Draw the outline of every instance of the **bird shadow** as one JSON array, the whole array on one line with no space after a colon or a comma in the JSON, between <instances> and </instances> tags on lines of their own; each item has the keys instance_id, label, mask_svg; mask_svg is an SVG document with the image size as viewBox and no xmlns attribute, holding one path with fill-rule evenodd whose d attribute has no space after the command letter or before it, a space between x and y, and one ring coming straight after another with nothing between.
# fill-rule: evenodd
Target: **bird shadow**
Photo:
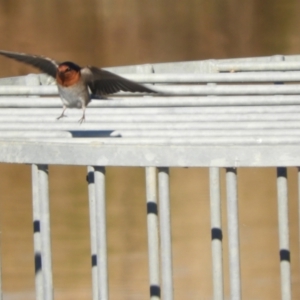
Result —
<instances>
[{"instance_id":1,"label":"bird shadow","mask_svg":"<svg viewBox=\"0 0 300 300\"><path fill-rule=\"evenodd\" d=\"M122 135L118 133L113 135L111 134L115 133L115 130L70 130L72 131L68 131L72 134L72 137L77 138L92 138L103 137L118 138L122 137Z\"/></svg>"}]
</instances>

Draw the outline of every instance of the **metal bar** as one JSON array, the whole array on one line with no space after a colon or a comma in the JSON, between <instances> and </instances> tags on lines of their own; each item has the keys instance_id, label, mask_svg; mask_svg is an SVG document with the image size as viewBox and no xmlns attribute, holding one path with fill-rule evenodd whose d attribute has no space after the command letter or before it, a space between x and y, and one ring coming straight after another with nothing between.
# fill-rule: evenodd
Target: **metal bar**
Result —
<instances>
[{"instance_id":1,"label":"metal bar","mask_svg":"<svg viewBox=\"0 0 300 300\"><path fill-rule=\"evenodd\" d=\"M220 181L219 168L214 167L209 169L210 196L211 223L212 245L212 263L213 285L213 300L223 300L223 271L222 244L222 240L223 236L222 231L221 210L220 187Z\"/></svg>"},{"instance_id":2,"label":"metal bar","mask_svg":"<svg viewBox=\"0 0 300 300\"><path fill-rule=\"evenodd\" d=\"M98 281L98 287L99 299L104 300L109 300L108 281L108 275L107 252L106 225L106 209L105 186L105 168L97 166L94 169L95 190L96 210L96 216L97 238L97 259Z\"/></svg>"},{"instance_id":3,"label":"metal bar","mask_svg":"<svg viewBox=\"0 0 300 300\"><path fill-rule=\"evenodd\" d=\"M2 255L1 246L0 249L0 300L1 300L5 299L3 297L3 287L2 272Z\"/></svg>"},{"instance_id":4,"label":"metal bar","mask_svg":"<svg viewBox=\"0 0 300 300\"><path fill-rule=\"evenodd\" d=\"M271 145L204 145L166 145L144 144L148 146L134 145L118 145L116 144L106 145L96 141L85 143L75 143L71 144L65 143L41 142L15 141L6 141L0 140L0 161L8 163L33 163L40 164L44 163L64 165L91 165L96 162L100 165L119 166L138 166L142 167L167 165L171 167L228 167L232 166L239 167L243 166L254 167L273 167L285 165L290 166L300 165L300 159L299 154L300 148L300 144L290 145L283 144ZM75 151L77 155L69 155Z\"/></svg>"},{"instance_id":5,"label":"metal bar","mask_svg":"<svg viewBox=\"0 0 300 300\"><path fill-rule=\"evenodd\" d=\"M85 131L85 130L76 132L62 131L27 131L23 130L17 131L0 131L0 139L8 139L41 138L44 140L48 138L64 138L64 142L70 141L73 138L97 138L101 137L112 138L118 137L127 138L135 138L139 137L141 138L148 137L152 138L173 137L183 138L192 137L223 137L254 136L263 138L267 136L276 136L279 138L283 136L300 136L300 128L298 129L294 129L262 130L258 129L232 130L227 131L217 130L211 130L209 129L204 131L190 130L124 130L119 130L108 132L100 130L96 131Z\"/></svg>"},{"instance_id":6,"label":"metal bar","mask_svg":"<svg viewBox=\"0 0 300 300\"><path fill-rule=\"evenodd\" d=\"M231 137L236 136L252 136L254 135L262 137L267 136L294 136L300 135L300 129L288 129L290 130L283 129L273 130L247 129L245 128L244 130L234 129L226 131L221 129L217 130L208 129L204 131L192 130L136 130L117 130L112 132L108 137L137 137L183 137L214 137L227 136ZM5 137L6 135L6 131L4 132L0 131L0 137ZM32 136L35 132L29 132ZM10 136L8 132L6 136ZM23 133L20 132L19 135ZM31 136L28 134L29 138Z\"/></svg>"},{"instance_id":7,"label":"metal bar","mask_svg":"<svg viewBox=\"0 0 300 300\"><path fill-rule=\"evenodd\" d=\"M124 107L164 107L185 106L183 107L192 106L233 106L274 105L299 105L300 101L299 97L296 95L255 95L254 98L253 95L233 95L235 96L222 95L222 97L191 96L193 95L183 96L172 95L172 97L160 97L162 96L136 98L124 97L120 100L116 95L109 101L93 101L91 106L98 107L117 107L115 106ZM7 102L3 102L4 105L8 106ZM283 91L278 91L279 93L283 93ZM0 97L0 105L2 104Z\"/></svg>"},{"instance_id":8,"label":"metal bar","mask_svg":"<svg viewBox=\"0 0 300 300\"><path fill-rule=\"evenodd\" d=\"M240 95L271 95L294 94L300 94L300 85L256 85L250 84L248 85L244 84L242 85L156 85L155 88L156 91L165 93L176 96L181 95Z\"/></svg>"},{"instance_id":9,"label":"metal bar","mask_svg":"<svg viewBox=\"0 0 300 300\"><path fill-rule=\"evenodd\" d=\"M39 171L38 166L33 164L32 167L32 192L33 214L33 222L34 244L34 251L35 273L35 280L36 300L44 300L43 287L44 285L43 280L42 257L42 252L41 229L41 209L40 205L39 184Z\"/></svg>"},{"instance_id":10,"label":"metal bar","mask_svg":"<svg viewBox=\"0 0 300 300\"><path fill-rule=\"evenodd\" d=\"M152 67L156 73L178 73L185 72L196 73L217 72L219 71L218 66L224 64L226 64L230 66L227 71L233 70L230 68L232 64L253 62L258 63L265 63L272 64L272 62L277 61L283 57L285 61L289 61L297 64L297 60L299 62L299 55L288 56L278 55L272 55L274 56L262 57L248 57L244 58L224 59L212 59L201 61L195 61L171 63L165 63L153 64ZM129 70L128 66L126 67L111 68L112 71L117 70L124 73L128 70L128 72L132 72L133 65ZM137 69L137 66L134 67Z\"/></svg>"},{"instance_id":11,"label":"metal bar","mask_svg":"<svg viewBox=\"0 0 300 300\"><path fill-rule=\"evenodd\" d=\"M296 61L288 61L280 62L282 61L264 62L258 62L253 61L249 62L245 62L237 63L232 62L226 63L220 63L216 66L219 72L230 71L237 71L235 72L242 71L298 71L300 68L300 63Z\"/></svg>"},{"instance_id":12,"label":"metal bar","mask_svg":"<svg viewBox=\"0 0 300 300\"><path fill-rule=\"evenodd\" d=\"M89 205L90 225L90 231L91 255L92 277L92 299L94 300L98 300L99 290L98 281L98 277L97 254L97 232L96 209L95 188L94 171L94 167L90 166L89 165L87 169L88 171L87 177L88 185Z\"/></svg>"},{"instance_id":13,"label":"metal bar","mask_svg":"<svg viewBox=\"0 0 300 300\"><path fill-rule=\"evenodd\" d=\"M213 82L217 83L240 82L272 82L276 81L291 82L296 82L300 80L300 74L299 69L292 72L272 71L264 70L266 71L255 72L255 63L251 62L249 65L244 63L232 64L221 64L216 68L222 69L226 68L225 72L229 70L228 66L234 67L237 65L238 69L248 68L250 64L253 72L239 73L180 73L157 73L141 74L143 73L136 74L122 73L121 76L142 83L202 83ZM46 89L38 89L44 92L52 91L52 93L57 93L56 85L48 85ZM273 62L263 64L272 69ZM39 85L39 78L35 75L32 79L36 79L38 83L32 85ZM22 88L22 84L17 85L13 85L15 90L18 86ZM281 67L282 63L275 63ZM294 64L294 62L289 62L289 64ZM7 86L13 86L11 85L4 85Z\"/></svg>"},{"instance_id":14,"label":"metal bar","mask_svg":"<svg viewBox=\"0 0 300 300\"><path fill-rule=\"evenodd\" d=\"M3 285L2 281L3 283L2 276L2 260L0 260L0 300L1 300L5 299L3 297ZM1 247L0 250L0 258L2 258L1 251Z\"/></svg>"},{"instance_id":15,"label":"metal bar","mask_svg":"<svg viewBox=\"0 0 300 300\"><path fill-rule=\"evenodd\" d=\"M143 138L147 137L152 138L166 138L168 137L184 139L190 137L200 138L201 137L211 137L221 138L226 136L229 137L239 137L254 136L262 138L271 136L276 137L279 139L284 136L300 136L300 128L298 129L277 129L271 130L249 129L241 130L237 129L227 130L212 130L210 129L201 131L192 129L190 130L157 130L119 130L107 132L103 130L87 131L84 130L76 132L62 131L27 131L23 130L17 131L0 131L0 140L9 139L40 138L44 140L51 138L55 138L64 139L64 142L71 142L73 138L136 138L138 137Z\"/></svg>"},{"instance_id":16,"label":"metal bar","mask_svg":"<svg viewBox=\"0 0 300 300\"><path fill-rule=\"evenodd\" d=\"M221 146L228 145L226 146L239 145L241 146L246 145L252 146L259 145L299 145L300 141L300 136L260 136L256 137L248 136L238 136L234 137L226 136L218 136L216 137L198 137L192 138L184 137L172 138L174 137L166 138L142 138L113 138L109 139L100 137L96 139L92 138L80 139L71 140L73 139L57 138L58 139L50 138L46 139L36 138L20 138L15 142L19 141L20 143L33 142L56 144L56 147L59 144L86 145L92 144L99 145L136 145L134 146L143 145L156 145L167 146L172 145L176 146L185 145L191 146L192 145L206 146L213 145ZM0 139L0 143L10 142L5 139Z\"/></svg>"},{"instance_id":17,"label":"metal bar","mask_svg":"<svg viewBox=\"0 0 300 300\"><path fill-rule=\"evenodd\" d=\"M101 132L108 135L112 133L112 136L118 137L116 131L127 130L202 130L218 130L223 133L227 130L238 130L242 131L247 130L270 130L270 132L275 130L279 134L284 130L300 130L300 122L296 121L260 122L261 121L251 122L203 122L161 123L130 123L126 124L108 123L98 124L98 128L93 124L82 125L82 127L78 126L75 120L73 124L51 124L29 123L25 126L20 123L17 124L13 123L0 123L0 131L50 131L48 130L57 131L68 131L75 137L79 132L92 131ZM78 140L81 142L84 140L80 139ZM87 133L87 137L89 137L88 132ZM76 143L76 140L72 141Z\"/></svg>"},{"instance_id":18,"label":"metal bar","mask_svg":"<svg viewBox=\"0 0 300 300\"><path fill-rule=\"evenodd\" d=\"M217 66L220 64L247 63L251 62L262 63L266 63L270 64L275 61L282 60L282 58L286 61L299 62L299 55L271 55L273 56L255 57L238 58L222 59L213 59L198 61L186 61L174 63L160 63L152 64L152 68L153 68L155 72L168 73L166 72L176 73L180 73L181 71L198 72L207 72L211 70L216 72ZM141 67L145 65L132 65L134 66L129 66L106 68L109 70L116 72L120 72L124 73L128 72L133 73L137 73Z\"/></svg>"},{"instance_id":19,"label":"metal bar","mask_svg":"<svg viewBox=\"0 0 300 300\"><path fill-rule=\"evenodd\" d=\"M0 95L52 95L50 96L59 94L58 93L57 87L56 85L42 86L25 86L27 85L22 86L10 85L6 85L4 86L0 86Z\"/></svg>"},{"instance_id":20,"label":"metal bar","mask_svg":"<svg viewBox=\"0 0 300 300\"><path fill-rule=\"evenodd\" d=\"M230 300L241 300L241 289L240 266L240 261L239 238L239 233L238 210L238 206L236 168L226 168L226 184L227 206L228 237L229 259L230 290L231 296Z\"/></svg>"},{"instance_id":21,"label":"metal bar","mask_svg":"<svg viewBox=\"0 0 300 300\"><path fill-rule=\"evenodd\" d=\"M89 105L88 112L89 116L92 117L111 115L153 115L164 114L168 115L176 114L180 115L182 114L191 115L195 114L204 115L210 114L211 115L223 115L227 116L229 114L252 114L256 115L269 114L275 114L279 115L281 113L286 114L292 113L292 115L299 113L300 109L299 105L280 105L266 106L262 105L256 106L214 106L183 106L179 107L175 106L141 107L135 107L131 106L127 107L100 107L94 101ZM16 108L8 107L0 111L1 118L6 116L7 114L13 116L25 117L29 115L31 118L40 116L57 117L57 115L61 106L60 105L56 107L40 108L31 106L30 109ZM79 110L69 110L68 115L78 115ZM68 121L67 119L63 119L63 123ZM186 97L190 100L193 97ZM58 123L62 123L60 120Z\"/></svg>"},{"instance_id":22,"label":"metal bar","mask_svg":"<svg viewBox=\"0 0 300 300\"><path fill-rule=\"evenodd\" d=\"M16 86L17 85L51 85L55 84L55 79L50 76L46 74L30 74L22 76L17 76L4 78L0 78L0 85L12 85ZM35 79L32 78L35 77Z\"/></svg>"},{"instance_id":23,"label":"metal bar","mask_svg":"<svg viewBox=\"0 0 300 300\"><path fill-rule=\"evenodd\" d=\"M21 131L0 131L0 137L3 138L11 138L9 139L16 138L21 138L23 135L23 139L25 137L30 138L34 138L38 137L43 138L71 138L73 134L67 131L29 131L23 130L25 131L19 130Z\"/></svg>"},{"instance_id":24,"label":"metal bar","mask_svg":"<svg viewBox=\"0 0 300 300\"><path fill-rule=\"evenodd\" d=\"M179 96L175 94L171 97L163 96L165 97L157 96L154 97L148 96L136 98L115 95L108 101L93 100L89 107L140 107L183 107L205 106L209 107L216 106L250 106L257 105L261 106L274 105L280 105L284 106L289 105L300 105L300 98L296 95L288 94L284 95L284 90L277 89L272 92L278 92L278 95L260 95L258 94L253 97L253 95L222 95L221 97L191 96ZM21 108L28 107L54 107L61 108L61 101L57 98L47 97L47 99L43 98L4 97L0 97L0 107L6 108L17 107ZM289 92L291 93L300 94L300 86L297 88L290 88ZM219 95L213 92L204 93L204 95ZM285 87L289 85L271 85L274 87ZM262 91L256 90L257 94ZM230 94L230 90L227 91Z\"/></svg>"},{"instance_id":25,"label":"metal bar","mask_svg":"<svg viewBox=\"0 0 300 300\"><path fill-rule=\"evenodd\" d=\"M171 237L171 223L170 208L169 185L169 169L165 167L160 167L158 170L159 199L159 206L160 214L159 212L160 230L161 258L161 264L162 272L161 270L162 288L162 299L167 300L172 300L173 298L172 258Z\"/></svg>"},{"instance_id":26,"label":"metal bar","mask_svg":"<svg viewBox=\"0 0 300 300\"><path fill-rule=\"evenodd\" d=\"M25 125L21 123L0 123L0 131L50 131L48 130L57 131L69 131L75 138L79 131L83 132L91 130L106 133L107 135L119 130L218 130L222 131L229 130L279 130L278 134L284 129L300 129L300 121L274 121L266 122L262 121L250 122L196 122L177 122L137 123L133 122L128 124L124 123L116 124L118 123L105 123L99 124L96 128L94 124L81 125L82 127L78 126L75 120L73 124L53 124L29 123Z\"/></svg>"},{"instance_id":27,"label":"metal bar","mask_svg":"<svg viewBox=\"0 0 300 300\"><path fill-rule=\"evenodd\" d=\"M160 276L159 267L160 269L159 260L159 243L158 220L158 210L157 206L156 185L156 167L145 167L146 179L146 190L147 212L148 238L148 249L149 271L150 295L150 300L159 300L161 295L160 286Z\"/></svg>"},{"instance_id":28,"label":"metal bar","mask_svg":"<svg viewBox=\"0 0 300 300\"><path fill-rule=\"evenodd\" d=\"M291 82L300 81L300 72L295 71L291 72L279 72L281 71L274 72L267 71L263 72L256 72L234 73L180 73L170 73L136 74L122 74L122 76L135 81L143 83L203 83L212 82L216 83L241 82L272 82L276 81Z\"/></svg>"},{"instance_id":29,"label":"metal bar","mask_svg":"<svg viewBox=\"0 0 300 300\"><path fill-rule=\"evenodd\" d=\"M246 108L243 114L232 114L228 115L215 113L211 114L198 113L188 114L180 113L182 114L165 113L155 114L157 115L149 114L124 114L119 114L114 116L112 115L91 115L89 117L89 122L97 122L94 126L99 128L98 124L107 123L118 123L141 122L139 123L148 122L159 122L163 123L176 122L213 122L217 121L228 122L244 122L267 121L299 121L299 113L283 113L285 112L278 113L260 114L249 113ZM13 116L5 115L1 116L1 122L5 123L8 122L23 124L24 123L36 123L43 122L50 127L53 124L61 124L55 119L54 115L50 116L45 114L36 115L33 122L33 116L29 114L28 116L12 115ZM63 124L74 124L74 120L70 119ZM72 117L78 116L78 112L76 115L72 114Z\"/></svg>"},{"instance_id":30,"label":"metal bar","mask_svg":"<svg viewBox=\"0 0 300 300\"><path fill-rule=\"evenodd\" d=\"M276 55L266 56L252 57L240 58L236 58L222 59L212 60L215 61L217 63L241 63L245 62L246 63L251 62L255 62L260 63L258 62L267 63L271 63L273 62L285 60L286 61L299 61L300 57L299 55L286 55L274 54Z\"/></svg>"},{"instance_id":31,"label":"metal bar","mask_svg":"<svg viewBox=\"0 0 300 300\"><path fill-rule=\"evenodd\" d=\"M40 200L40 205L41 227L41 234L42 246L41 250L42 258L42 264L43 282L44 290L43 292L45 300L53 300L53 288L52 269L51 246L50 220L49 198L48 179L48 165L38 165L39 194Z\"/></svg>"},{"instance_id":32,"label":"metal bar","mask_svg":"<svg viewBox=\"0 0 300 300\"><path fill-rule=\"evenodd\" d=\"M277 86L269 85L255 85L251 84L235 85L188 85L156 85L153 89L153 85L145 85L150 88L156 91L160 92L169 93L175 96L179 94L200 95L232 95L249 94L258 95L267 94L271 95L290 94L299 94L300 88L298 85L281 85ZM0 86L0 95L4 95L8 96L15 95L23 95L27 96L32 95L48 95L50 96L57 95L57 86ZM124 95L132 95L129 93L122 94L124 93L118 95L124 98Z\"/></svg>"},{"instance_id":33,"label":"metal bar","mask_svg":"<svg viewBox=\"0 0 300 300\"><path fill-rule=\"evenodd\" d=\"M281 300L292 300L291 289L291 281L290 258L289 235L288 203L288 199L287 176L287 169L280 166L277 170L277 187L278 209L279 233L280 262L281 278Z\"/></svg>"},{"instance_id":34,"label":"metal bar","mask_svg":"<svg viewBox=\"0 0 300 300\"><path fill-rule=\"evenodd\" d=\"M284 129L300 129L300 121L271 121L263 122L265 121L245 122L221 122L223 121L215 122L160 122L152 123L148 122L140 123L104 123L96 125L91 123L80 126L77 125L77 120L73 120L74 123L66 124L67 123L58 124L54 123L50 124L32 123L28 123L25 127L24 123L0 123L0 131L69 131L75 138L78 133L91 130L106 133L107 135L119 130L218 130L222 131L229 130L271 130L269 131L279 130L278 134ZM87 133L87 137L89 137L88 132Z\"/></svg>"}]
</instances>

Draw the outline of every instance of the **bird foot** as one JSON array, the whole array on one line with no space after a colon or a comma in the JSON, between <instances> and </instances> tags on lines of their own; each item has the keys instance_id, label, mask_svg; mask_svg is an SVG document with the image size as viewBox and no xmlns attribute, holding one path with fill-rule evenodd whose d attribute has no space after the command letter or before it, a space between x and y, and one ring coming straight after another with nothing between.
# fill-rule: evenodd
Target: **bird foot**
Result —
<instances>
[{"instance_id":1,"label":"bird foot","mask_svg":"<svg viewBox=\"0 0 300 300\"><path fill-rule=\"evenodd\" d=\"M78 120L78 121L81 125L84 121L85 123L85 116L81 116L83 117Z\"/></svg>"},{"instance_id":2,"label":"bird foot","mask_svg":"<svg viewBox=\"0 0 300 300\"><path fill-rule=\"evenodd\" d=\"M63 114L60 115L60 116L56 118L58 120L62 118L67 117L67 115Z\"/></svg>"}]
</instances>

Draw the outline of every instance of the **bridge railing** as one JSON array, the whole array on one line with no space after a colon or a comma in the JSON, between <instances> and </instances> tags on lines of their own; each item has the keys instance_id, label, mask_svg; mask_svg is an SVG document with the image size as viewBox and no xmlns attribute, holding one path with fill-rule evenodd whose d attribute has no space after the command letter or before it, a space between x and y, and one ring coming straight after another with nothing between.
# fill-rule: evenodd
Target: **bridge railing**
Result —
<instances>
[{"instance_id":1,"label":"bridge railing","mask_svg":"<svg viewBox=\"0 0 300 300\"><path fill-rule=\"evenodd\" d=\"M59 121L55 119L59 114L62 106L54 83L45 75L31 75L0 80L0 162L32 165L34 248L36 279L36 299L53 299L52 263L48 182L48 165L87 165L89 190L90 224L93 299L109 300L106 231L105 170L107 166L136 166L145 167L149 258L149 299L173 300L172 237L169 183L169 169L173 167L209 167L211 234L213 300L225 299L223 284L224 279L223 262L220 187L220 168L226 168L227 231L228 237L230 299L241 299L241 287L238 196L237 191L237 172L240 167L277 167L278 223L279 244L278 248L281 277L281 299L292 299L291 284L287 177L286 168L300 166L300 56L279 56L225 60L213 60L121 67L109 69L128 78L150 86L163 93L154 96L123 93L115 95L108 101L93 100L87 109L86 122L80 125L77 121L82 113L76 110L68 110L69 117ZM298 168L298 189L300 180L300 173Z\"/></svg>"}]
</instances>

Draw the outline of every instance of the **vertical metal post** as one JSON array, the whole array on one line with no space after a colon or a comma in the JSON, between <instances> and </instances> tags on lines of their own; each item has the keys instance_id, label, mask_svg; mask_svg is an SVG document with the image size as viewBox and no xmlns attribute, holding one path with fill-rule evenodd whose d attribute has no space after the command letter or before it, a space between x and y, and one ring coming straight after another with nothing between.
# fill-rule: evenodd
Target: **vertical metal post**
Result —
<instances>
[{"instance_id":1,"label":"vertical metal post","mask_svg":"<svg viewBox=\"0 0 300 300\"><path fill-rule=\"evenodd\" d=\"M162 299L167 300L173 300L173 289L172 266L172 260L171 237L171 227L170 208L169 185L169 169L165 167L161 167L158 174L159 194L159 207L160 211L159 215L160 225L160 233L161 255L161 264L162 270L161 274L162 280Z\"/></svg>"},{"instance_id":2,"label":"vertical metal post","mask_svg":"<svg viewBox=\"0 0 300 300\"><path fill-rule=\"evenodd\" d=\"M51 254L50 220L49 215L48 177L48 167L40 165L32 165L32 192L33 214L34 247L35 273L36 300L53 299L52 267ZM25 77L26 86L39 86L40 84L38 75L34 74L30 74ZM34 98L38 96L30 96Z\"/></svg>"},{"instance_id":3,"label":"vertical metal post","mask_svg":"<svg viewBox=\"0 0 300 300\"><path fill-rule=\"evenodd\" d=\"M237 186L237 176L235 168L226 168L226 182L227 204L228 232L229 261L229 263L231 300L241 300L241 290L240 267L239 239L238 207Z\"/></svg>"},{"instance_id":4,"label":"vertical metal post","mask_svg":"<svg viewBox=\"0 0 300 300\"><path fill-rule=\"evenodd\" d=\"M40 200L41 232L42 248L41 246L42 262L43 283L44 287L44 300L53 300L53 289L52 270L51 247L50 219L49 199L48 176L48 165L38 165L39 196Z\"/></svg>"},{"instance_id":5,"label":"vertical metal post","mask_svg":"<svg viewBox=\"0 0 300 300\"><path fill-rule=\"evenodd\" d=\"M91 252L92 279L92 294L93 300L98 300L99 290L98 283L97 268L97 238L96 215L96 209L95 192L94 169L92 166L89 166L88 169L87 179L88 183L89 205L90 224Z\"/></svg>"},{"instance_id":6,"label":"vertical metal post","mask_svg":"<svg viewBox=\"0 0 300 300\"><path fill-rule=\"evenodd\" d=\"M2 261L0 261L0 300L3 300L3 293L2 278ZM0 258L2 257L1 252L1 248L0 251Z\"/></svg>"},{"instance_id":7,"label":"vertical metal post","mask_svg":"<svg viewBox=\"0 0 300 300\"><path fill-rule=\"evenodd\" d=\"M290 262L289 234L288 206L288 200L287 177L287 169L282 167L277 168L277 187L278 209L279 231L279 237L280 259L281 281L281 292L282 300L288 300L292 299L291 294L291 285Z\"/></svg>"},{"instance_id":8,"label":"vertical metal post","mask_svg":"<svg viewBox=\"0 0 300 300\"><path fill-rule=\"evenodd\" d=\"M299 249L300 247L300 167L298 167L298 222L299 228L298 232L299 236ZM300 255L300 250L299 253Z\"/></svg>"},{"instance_id":9,"label":"vertical metal post","mask_svg":"<svg viewBox=\"0 0 300 300\"><path fill-rule=\"evenodd\" d=\"M34 243L34 250L35 272L35 282L36 296L36 300L43 300L43 284L42 263L42 258L41 254L42 250L41 231L40 229L41 225L40 205L39 186L39 171L37 165L32 165L32 191L33 213L33 221Z\"/></svg>"},{"instance_id":10,"label":"vertical metal post","mask_svg":"<svg viewBox=\"0 0 300 300\"><path fill-rule=\"evenodd\" d=\"M221 210L220 187L220 181L219 168L211 167L209 170L210 197L211 223L212 245L212 258L213 292L213 300L223 300L223 270L222 247L222 235Z\"/></svg>"},{"instance_id":11,"label":"vertical metal post","mask_svg":"<svg viewBox=\"0 0 300 300\"><path fill-rule=\"evenodd\" d=\"M3 292L2 277L2 261L1 257L2 259L1 251L1 247L0 250L0 260L1 258L0 263L0 300L3 300Z\"/></svg>"},{"instance_id":12,"label":"vertical metal post","mask_svg":"<svg viewBox=\"0 0 300 300\"><path fill-rule=\"evenodd\" d=\"M160 290L159 257L159 244L158 221L157 196L156 195L156 167L145 167L146 177L146 191L147 213L148 237L148 249L149 271L150 293L150 300L160 300Z\"/></svg>"},{"instance_id":13,"label":"vertical metal post","mask_svg":"<svg viewBox=\"0 0 300 300\"><path fill-rule=\"evenodd\" d=\"M97 238L97 263L98 277L99 299L102 300L108 300L108 276L107 253L106 225L106 213L105 190L105 168L97 166L98 167L94 167L95 192L96 206L96 216Z\"/></svg>"}]
</instances>

